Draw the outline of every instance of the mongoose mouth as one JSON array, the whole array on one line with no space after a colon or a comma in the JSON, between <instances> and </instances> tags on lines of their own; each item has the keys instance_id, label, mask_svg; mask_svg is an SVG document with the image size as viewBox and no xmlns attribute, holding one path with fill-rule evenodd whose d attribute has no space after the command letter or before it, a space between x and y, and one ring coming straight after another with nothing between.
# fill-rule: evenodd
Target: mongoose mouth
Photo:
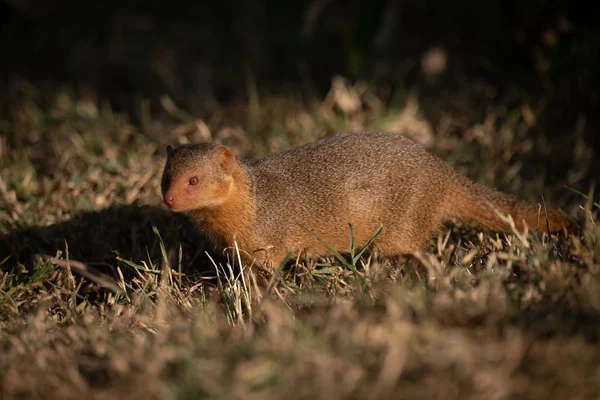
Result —
<instances>
[{"instance_id":1,"label":"mongoose mouth","mask_svg":"<svg viewBox=\"0 0 600 400\"><path fill-rule=\"evenodd\" d=\"M166 206L172 211L177 212L186 212L191 211L197 208L196 205L186 200L185 196L176 196L170 193L166 193L163 197L163 201Z\"/></svg>"},{"instance_id":2,"label":"mongoose mouth","mask_svg":"<svg viewBox=\"0 0 600 400\"><path fill-rule=\"evenodd\" d=\"M166 206L173 211L177 212L181 211L185 211L183 207L177 202L175 196L169 193L166 193L163 198L163 200Z\"/></svg>"}]
</instances>

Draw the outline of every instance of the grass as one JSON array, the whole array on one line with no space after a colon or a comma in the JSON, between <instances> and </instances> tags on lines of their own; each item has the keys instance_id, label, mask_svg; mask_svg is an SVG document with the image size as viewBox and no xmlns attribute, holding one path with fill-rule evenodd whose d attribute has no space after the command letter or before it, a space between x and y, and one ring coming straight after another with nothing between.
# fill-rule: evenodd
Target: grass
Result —
<instances>
[{"instance_id":1,"label":"grass","mask_svg":"<svg viewBox=\"0 0 600 400\"><path fill-rule=\"evenodd\" d=\"M211 120L200 120L165 97L164 112L143 114L139 126L90 97L67 88L47 94L24 86L22 102L13 104L0 143L0 399L68 398L319 398L420 399L597 398L600 387L600 234L597 197L592 187L583 186L591 156L582 143L576 143L571 165L551 180L536 166L535 157L548 149L537 129L526 116L527 106L507 110L498 103L483 116L445 116L436 128L423 118L414 99L396 109L384 107L364 85L331 92L324 101L301 101L290 98L262 98L254 90L251 110L234 106L221 109ZM161 207L159 180L165 157L164 145L204 139L231 145L242 156L263 156L339 131L380 129L384 126L414 136L470 178L535 201L561 205L581 226L579 234L561 238L535 232L493 233L451 224L431 240L431 251L416 259L380 260L358 248L347 258L343 255L307 261L300 256L291 268L270 270L240 265L239 258L227 259L205 242L186 219ZM266 288L256 283L266 277Z\"/></svg>"}]
</instances>

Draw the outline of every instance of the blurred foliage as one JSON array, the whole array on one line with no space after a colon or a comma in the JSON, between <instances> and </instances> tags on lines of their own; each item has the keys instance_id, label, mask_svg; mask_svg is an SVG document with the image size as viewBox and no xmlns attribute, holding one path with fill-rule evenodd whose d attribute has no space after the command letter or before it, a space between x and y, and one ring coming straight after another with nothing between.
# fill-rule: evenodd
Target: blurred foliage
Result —
<instances>
[{"instance_id":1,"label":"blurred foliage","mask_svg":"<svg viewBox=\"0 0 600 400\"><path fill-rule=\"evenodd\" d=\"M245 95L247 81L246 64L261 90L278 92L290 87L300 91L312 88L324 94L333 75L340 74L356 79L378 80L383 85L419 86L419 58L432 46L441 46L449 54L449 69L444 84L451 87L482 78L498 82L510 82L586 109L598 105L600 36L591 12L584 3L526 1L520 2L493 1L489 2L400 1L322 0L281 2L264 0L230 0L218 2L110 1L103 2L60 0L46 2L31 0L7 0L0 5L3 17L0 39L6 46L2 70L6 75L3 84L9 87L20 79L83 83L123 106L135 104L136 96L158 96L166 92L184 107L197 106L208 100L228 101Z\"/></svg>"}]
</instances>

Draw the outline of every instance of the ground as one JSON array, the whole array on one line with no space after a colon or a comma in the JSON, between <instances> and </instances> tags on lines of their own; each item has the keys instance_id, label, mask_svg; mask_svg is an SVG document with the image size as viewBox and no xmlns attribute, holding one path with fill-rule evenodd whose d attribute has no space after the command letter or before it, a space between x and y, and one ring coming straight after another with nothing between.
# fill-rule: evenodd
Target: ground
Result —
<instances>
[{"instance_id":1,"label":"ground","mask_svg":"<svg viewBox=\"0 0 600 400\"><path fill-rule=\"evenodd\" d=\"M580 224L579 233L566 237L550 237L540 232L496 234L450 223L432 242L431 252L418 260L322 259L274 271L259 272L247 265L240 274L237 262L220 258L185 218L171 213L161 205L159 182L166 151L150 137L153 131L167 131L171 142L208 138L231 145L243 156L258 156L293 146L339 130L393 129L412 135L472 178L542 203L541 193L551 193L557 204L571 182L545 189L543 177L524 181L514 155L530 149L527 120L519 109L511 120L494 112L469 127L466 141L447 130L433 128L420 116L415 98L399 109L369 107L368 92L356 98L365 108L343 112L338 104L345 100L332 94L327 102L306 103L267 98L253 114L233 110L224 127L213 121L150 119L144 131L130 124L125 116L66 90L49 99L32 97L16 109L14 129L20 132L21 143L2 142L1 216L3 264L0 298L2 323L0 380L3 398L80 398L84 396L138 398L196 398L201 394L213 398L524 398L585 398L597 393L600 374L599 329L600 307L598 203L592 202L593 193L579 193L563 209ZM253 137L247 132L266 119L271 129ZM271 280L266 291L255 285L258 272ZM586 163L584 152L572 169ZM355 87L343 86L351 94Z\"/></svg>"}]
</instances>

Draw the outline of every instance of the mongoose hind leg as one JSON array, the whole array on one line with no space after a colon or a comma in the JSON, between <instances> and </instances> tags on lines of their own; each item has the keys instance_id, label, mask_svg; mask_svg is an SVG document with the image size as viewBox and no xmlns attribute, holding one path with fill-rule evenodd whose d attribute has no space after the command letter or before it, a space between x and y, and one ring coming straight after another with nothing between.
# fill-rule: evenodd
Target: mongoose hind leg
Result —
<instances>
[{"instance_id":1,"label":"mongoose hind leg","mask_svg":"<svg viewBox=\"0 0 600 400\"><path fill-rule=\"evenodd\" d=\"M373 249L379 257L392 258L396 258L399 256L411 256L423 250L426 246L429 237L429 233L421 232L410 236L406 235L393 235L395 234L384 235L373 242Z\"/></svg>"},{"instance_id":2,"label":"mongoose hind leg","mask_svg":"<svg viewBox=\"0 0 600 400\"><path fill-rule=\"evenodd\" d=\"M266 256L266 258L259 259L258 261L263 262L265 266L269 266L272 268L279 268L285 261L286 265L290 260L295 260L296 253L278 249L279 250L271 249Z\"/></svg>"}]
</instances>

